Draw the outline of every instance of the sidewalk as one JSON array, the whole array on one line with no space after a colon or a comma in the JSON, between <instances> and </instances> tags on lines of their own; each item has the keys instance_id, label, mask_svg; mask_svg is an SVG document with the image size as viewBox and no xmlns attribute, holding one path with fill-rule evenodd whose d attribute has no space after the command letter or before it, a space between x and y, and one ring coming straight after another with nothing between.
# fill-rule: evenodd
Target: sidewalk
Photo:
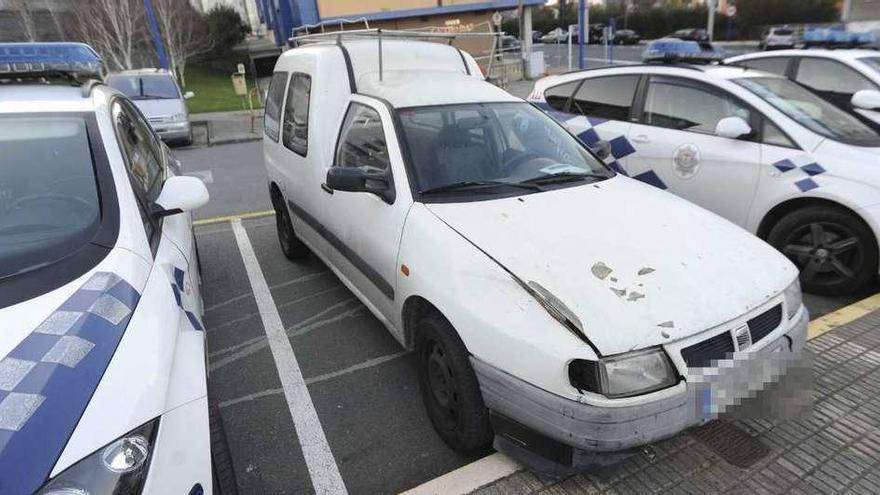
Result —
<instances>
[{"instance_id":1,"label":"sidewalk","mask_svg":"<svg viewBox=\"0 0 880 495\"><path fill-rule=\"evenodd\" d=\"M260 140L262 137L263 109L256 109L252 112L247 110L239 111L200 113L189 114L193 127L194 146L210 146Z\"/></svg>"},{"instance_id":2,"label":"sidewalk","mask_svg":"<svg viewBox=\"0 0 880 495\"><path fill-rule=\"evenodd\" d=\"M814 353L814 404L812 413L801 419L772 421L722 419L691 430L674 438L646 447L638 454L603 473L581 474L561 481L542 479L527 471L520 471L474 492L481 495L515 493L576 494L585 493L635 493L640 495L658 492L689 493L744 493L757 494L790 492L797 493L878 493L880 489L880 309L875 311L809 341L806 348Z\"/></svg>"}]
</instances>

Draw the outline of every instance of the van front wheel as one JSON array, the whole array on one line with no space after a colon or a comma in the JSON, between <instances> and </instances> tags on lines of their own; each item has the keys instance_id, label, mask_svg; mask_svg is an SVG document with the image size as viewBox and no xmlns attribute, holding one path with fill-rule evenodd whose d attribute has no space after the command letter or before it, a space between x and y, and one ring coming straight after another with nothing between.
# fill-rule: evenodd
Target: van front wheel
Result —
<instances>
[{"instance_id":1,"label":"van front wheel","mask_svg":"<svg viewBox=\"0 0 880 495\"><path fill-rule=\"evenodd\" d=\"M485 447L492 441L493 436L486 407L483 402L478 382L470 363L468 352L452 326L441 314L433 313L425 316L419 321L416 348L419 381L424 405L435 430L450 447L459 451L470 451Z\"/></svg>"}]
</instances>

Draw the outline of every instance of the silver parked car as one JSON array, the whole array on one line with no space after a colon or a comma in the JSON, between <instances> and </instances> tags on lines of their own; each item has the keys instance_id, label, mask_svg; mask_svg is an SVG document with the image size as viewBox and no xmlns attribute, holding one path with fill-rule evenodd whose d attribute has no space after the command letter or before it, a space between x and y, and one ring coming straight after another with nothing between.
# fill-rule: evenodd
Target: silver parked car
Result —
<instances>
[{"instance_id":1,"label":"silver parked car","mask_svg":"<svg viewBox=\"0 0 880 495\"><path fill-rule=\"evenodd\" d=\"M110 74L106 79L106 83L129 97L142 112L158 135L165 141L188 145L192 143L192 130L187 108L184 100L194 96L193 92L182 93L174 77L165 69L136 69Z\"/></svg>"}]
</instances>

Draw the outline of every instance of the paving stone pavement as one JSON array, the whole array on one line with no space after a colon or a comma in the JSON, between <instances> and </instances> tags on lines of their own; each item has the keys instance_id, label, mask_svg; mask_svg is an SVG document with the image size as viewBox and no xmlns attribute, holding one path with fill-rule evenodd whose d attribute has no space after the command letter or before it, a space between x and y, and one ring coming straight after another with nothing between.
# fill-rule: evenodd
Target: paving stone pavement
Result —
<instances>
[{"instance_id":1,"label":"paving stone pavement","mask_svg":"<svg viewBox=\"0 0 880 495\"><path fill-rule=\"evenodd\" d=\"M700 439L699 428L712 428L712 424L690 430L674 438L648 446L640 453L605 471L578 475L562 480L543 479L525 469L474 492L482 495L520 493L565 494L631 493L680 493L689 494L724 493L775 494L880 493L880 311L876 311L808 342L807 347L813 353L814 403L811 413L794 420L745 420L720 418L726 428L740 429L768 448L758 450L766 454L747 468L741 469L725 461L712 446Z\"/></svg>"}]
</instances>

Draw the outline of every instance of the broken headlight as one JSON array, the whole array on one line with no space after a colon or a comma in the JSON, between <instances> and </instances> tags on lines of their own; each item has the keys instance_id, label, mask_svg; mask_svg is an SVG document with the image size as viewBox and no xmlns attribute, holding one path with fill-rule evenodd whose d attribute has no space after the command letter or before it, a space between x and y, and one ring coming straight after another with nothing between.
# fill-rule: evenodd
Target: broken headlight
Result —
<instances>
[{"instance_id":1,"label":"broken headlight","mask_svg":"<svg viewBox=\"0 0 880 495\"><path fill-rule=\"evenodd\" d=\"M135 429L79 461L50 480L36 493L40 495L84 495L104 493L141 493L149 468L152 448L155 442L159 422L158 418Z\"/></svg>"},{"instance_id":2,"label":"broken headlight","mask_svg":"<svg viewBox=\"0 0 880 495\"><path fill-rule=\"evenodd\" d=\"M598 361L582 360L573 360L569 366L569 377L572 385L581 391L598 393L610 398L619 398L635 396L655 391L675 385L678 381L678 374L665 352L659 347L602 358Z\"/></svg>"},{"instance_id":3,"label":"broken headlight","mask_svg":"<svg viewBox=\"0 0 880 495\"><path fill-rule=\"evenodd\" d=\"M790 319L794 317L802 304L802 296L799 278L795 278L794 282L784 291L784 298L787 317Z\"/></svg>"}]
</instances>

